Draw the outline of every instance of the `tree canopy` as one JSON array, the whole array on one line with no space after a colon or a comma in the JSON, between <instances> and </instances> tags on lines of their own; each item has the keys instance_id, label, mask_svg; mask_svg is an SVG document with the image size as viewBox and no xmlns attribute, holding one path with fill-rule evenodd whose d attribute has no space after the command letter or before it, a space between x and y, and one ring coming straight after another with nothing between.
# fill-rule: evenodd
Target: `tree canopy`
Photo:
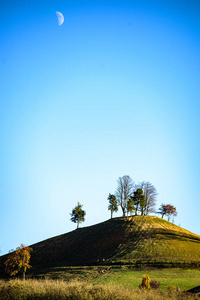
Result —
<instances>
[{"instance_id":1,"label":"tree canopy","mask_svg":"<svg viewBox=\"0 0 200 300\"><path fill-rule=\"evenodd\" d=\"M150 213L154 213L156 212L155 208L156 204L156 199L158 194L156 190L156 189L152 183L143 181L144 182L142 182L138 184L138 188L141 188L145 197L146 203L145 201L144 211L144 215L149 215Z\"/></svg>"},{"instance_id":2,"label":"tree canopy","mask_svg":"<svg viewBox=\"0 0 200 300\"><path fill-rule=\"evenodd\" d=\"M83 205L82 205L78 202L77 206L72 210L71 217L71 221L75 223L77 223L77 228L78 230L79 226L80 223L85 221L85 217L86 213L82 208Z\"/></svg>"},{"instance_id":3,"label":"tree canopy","mask_svg":"<svg viewBox=\"0 0 200 300\"><path fill-rule=\"evenodd\" d=\"M111 220L113 216L113 212L117 212L118 211L118 207L117 203L116 196L112 194L109 194L108 198L107 198L109 202L108 210L112 211L111 212Z\"/></svg>"},{"instance_id":4,"label":"tree canopy","mask_svg":"<svg viewBox=\"0 0 200 300\"><path fill-rule=\"evenodd\" d=\"M27 269L31 267L29 264L31 256L30 254L32 250L33 249L29 247L22 244L21 245L21 246L17 248L14 252L11 252L8 256L7 260L5 262L5 271L12 276L17 274L18 272L22 272L23 274L23 278L25 281L25 274Z\"/></svg>"},{"instance_id":5,"label":"tree canopy","mask_svg":"<svg viewBox=\"0 0 200 300\"><path fill-rule=\"evenodd\" d=\"M126 175L122 177L120 177L117 181L117 185L116 196L118 204L120 205L123 213L123 216L125 216L127 205L127 203L130 197L132 196L134 188L134 183L130 176Z\"/></svg>"},{"instance_id":6,"label":"tree canopy","mask_svg":"<svg viewBox=\"0 0 200 300\"><path fill-rule=\"evenodd\" d=\"M162 215L161 216L163 219L164 215L168 216L168 221L170 220L170 216L177 216L177 214L176 207L170 204L161 204L160 208L159 209L158 213Z\"/></svg>"},{"instance_id":7,"label":"tree canopy","mask_svg":"<svg viewBox=\"0 0 200 300\"><path fill-rule=\"evenodd\" d=\"M139 188L134 192L134 196L132 197L134 206L135 206L135 215L139 214L138 213L138 209L139 210L141 211L141 215L144 215L144 209L146 202L145 197L143 193L143 190Z\"/></svg>"},{"instance_id":8,"label":"tree canopy","mask_svg":"<svg viewBox=\"0 0 200 300\"><path fill-rule=\"evenodd\" d=\"M131 216L132 214L135 210L134 202L133 197L130 197L127 203L127 216L128 216L129 212Z\"/></svg>"}]
</instances>

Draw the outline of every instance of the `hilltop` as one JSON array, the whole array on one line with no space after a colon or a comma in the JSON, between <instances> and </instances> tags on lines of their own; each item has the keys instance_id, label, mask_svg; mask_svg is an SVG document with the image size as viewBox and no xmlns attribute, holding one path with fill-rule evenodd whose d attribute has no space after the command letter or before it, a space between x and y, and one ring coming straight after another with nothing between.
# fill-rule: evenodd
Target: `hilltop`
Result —
<instances>
[{"instance_id":1,"label":"hilltop","mask_svg":"<svg viewBox=\"0 0 200 300\"><path fill-rule=\"evenodd\" d=\"M196 266L200 265L200 236L192 233L161 218L150 216L136 216L125 218L115 218L89 227L81 228L65 234L45 240L31 246L33 249L31 264L38 267L47 265L56 266L90 265L103 264L132 264L136 265L141 264L152 264L176 266L177 265Z\"/></svg>"}]
</instances>

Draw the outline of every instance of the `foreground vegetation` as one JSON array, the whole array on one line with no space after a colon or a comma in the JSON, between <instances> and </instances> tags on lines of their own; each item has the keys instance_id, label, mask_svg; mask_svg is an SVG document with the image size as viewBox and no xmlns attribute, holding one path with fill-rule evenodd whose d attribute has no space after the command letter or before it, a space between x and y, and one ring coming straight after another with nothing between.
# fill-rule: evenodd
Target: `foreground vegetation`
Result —
<instances>
[{"instance_id":1,"label":"foreground vegetation","mask_svg":"<svg viewBox=\"0 0 200 300\"><path fill-rule=\"evenodd\" d=\"M123 286L136 289L141 283L144 274L148 274L151 280L155 280L159 282L161 286L160 289L163 291L167 291L169 287L180 288L181 291L186 291L199 285L200 270L195 270L171 269L156 269L136 270L124 269L122 268L121 270L117 269L113 271L107 273L105 272L104 276L97 277L91 280L92 283L99 284L110 284L119 286Z\"/></svg>"},{"instance_id":2,"label":"foreground vegetation","mask_svg":"<svg viewBox=\"0 0 200 300\"><path fill-rule=\"evenodd\" d=\"M134 289L137 289L141 282L144 274L148 274L151 280L155 280L161 283L160 289L163 291L167 291L169 286L177 288L177 287L184 291L194 288L200 284L199 280L200 276L200 270L191 270L176 268L168 269L170 268L161 269L151 268L139 269L133 268L130 266L84 266L80 267L58 267L47 269L43 269L40 273L34 272L29 274L27 277L31 278L55 280L72 281L75 279L80 282L86 282L90 283L94 285L112 285Z\"/></svg>"},{"instance_id":3,"label":"foreground vegetation","mask_svg":"<svg viewBox=\"0 0 200 300\"><path fill-rule=\"evenodd\" d=\"M9 280L5 271L5 259L10 259L10 255L0 257L0 277L8 280L0 281L0 299L83 299L119 299L150 299L196 299L196 296L186 294L185 291L199 286L200 268L200 237L163 219L150 216L135 216L124 218L116 218L99 224L84 228L40 242L32 246L33 252L31 259L32 268L27 271L27 281ZM148 290L139 289L144 275L148 275L154 283L159 283L160 288ZM20 268L18 272L24 272L24 268Z\"/></svg>"},{"instance_id":4,"label":"foreground vegetation","mask_svg":"<svg viewBox=\"0 0 200 300\"><path fill-rule=\"evenodd\" d=\"M121 287L113 285L95 285L84 282L72 281L68 283L64 281L60 280L31 280L23 281L15 279L16 280L4 281L0 280L0 299L13 299L17 300L42 299L49 299L56 300L54 299L87 300L101 300L116 300L129 300L133 299L137 300L142 299L155 300L168 299L172 300L179 299L195 299L195 296L191 295L187 295L178 291L174 288L170 287L167 291L149 290L133 289L126 287Z\"/></svg>"}]
</instances>

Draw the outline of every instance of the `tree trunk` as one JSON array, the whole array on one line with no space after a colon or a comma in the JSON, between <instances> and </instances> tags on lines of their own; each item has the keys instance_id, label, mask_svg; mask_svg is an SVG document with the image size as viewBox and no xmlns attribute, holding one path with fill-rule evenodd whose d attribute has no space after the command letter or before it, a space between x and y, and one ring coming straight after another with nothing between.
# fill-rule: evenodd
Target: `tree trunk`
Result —
<instances>
[{"instance_id":1,"label":"tree trunk","mask_svg":"<svg viewBox=\"0 0 200 300\"><path fill-rule=\"evenodd\" d=\"M79 227L79 218L77 224L77 230Z\"/></svg>"},{"instance_id":2,"label":"tree trunk","mask_svg":"<svg viewBox=\"0 0 200 300\"><path fill-rule=\"evenodd\" d=\"M26 266L24 266L23 269L23 281L25 281L25 278ZM25 265L25 254L23 254L23 264Z\"/></svg>"},{"instance_id":3,"label":"tree trunk","mask_svg":"<svg viewBox=\"0 0 200 300\"><path fill-rule=\"evenodd\" d=\"M123 216L124 218L125 216L125 210L122 206Z\"/></svg>"},{"instance_id":4,"label":"tree trunk","mask_svg":"<svg viewBox=\"0 0 200 300\"><path fill-rule=\"evenodd\" d=\"M148 207L146 207L146 211L145 215L148 215Z\"/></svg>"},{"instance_id":5,"label":"tree trunk","mask_svg":"<svg viewBox=\"0 0 200 300\"><path fill-rule=\"evenodd\" d=\"M145 215L145 211L144 208L142 208L141 213L142 217L143 216Z\"/></svg>"},{"instance_id":6,"label":"tree trunk","mask_svg":"<svg viewBox=\"0 0 200 300\"><path fill-rule=\"evenodd\" d=\"M111 209L111 220L113 217L113 211Z\"/></svg>"},{"instance_id":7,"label":"tree trunk","mask_svg":"<svg viewBox=\"0 0 200 300\"><path fill-rule=\"evenodd\" d=\"M138 209L138 205L136 205L135 215L137 216Z\"/></svg>"}]
</instances>

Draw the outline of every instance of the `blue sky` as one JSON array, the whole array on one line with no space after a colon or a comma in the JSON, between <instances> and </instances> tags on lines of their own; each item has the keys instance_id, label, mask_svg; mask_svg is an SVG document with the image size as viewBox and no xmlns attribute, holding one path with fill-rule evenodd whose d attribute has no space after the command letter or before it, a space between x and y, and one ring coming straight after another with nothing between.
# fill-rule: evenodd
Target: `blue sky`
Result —
<instances>
[{"instance_id":1,"label":"blue sky","mask_svg":"<svg viewBox=\"0 0 200 300\"><path fill-rule=\"evenodd\" d=\"M0 130L1 136L0 159L1 170L0 177L0 206L1 254L7 253L10 249L18 247L22 243L29 245L50 237L74 230L76 225L71 222L69 213L79 200L86 211L86 222L81 226L88 226L104 221L110 217L107 200L108 193L115 193L117 177L129 174L135 182L150 181L158 190L157 208L163 203L177 206L178 215L175 220L176 224L200 235L199 213L200 207L198 192L200 177L200 144L199 140L200 86L200 6L199 1L76 1L42 1L2 1L0 15L0 34L1 38L0 59ZM65 18L63 25L58 26L55 11L61 11ZM119 209L118 217L122 214Z\"/></svg>"}]
</instances>

